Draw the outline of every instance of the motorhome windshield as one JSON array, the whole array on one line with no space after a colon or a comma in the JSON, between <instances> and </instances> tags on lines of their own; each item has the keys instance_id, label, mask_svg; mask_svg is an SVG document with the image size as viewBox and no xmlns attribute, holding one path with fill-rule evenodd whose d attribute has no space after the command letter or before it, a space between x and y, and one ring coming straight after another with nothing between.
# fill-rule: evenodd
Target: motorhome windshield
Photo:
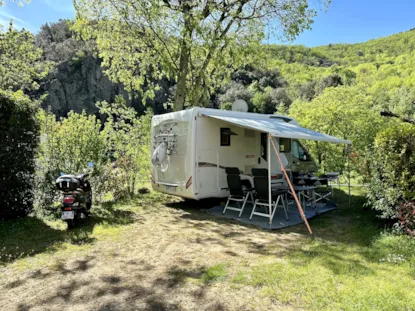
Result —
<instances>
[{"instance_id":1,"label":"motorhome windshield","mask_svg":"<svg viewBox=\"0 0 415 311\"><path fill-rule=\"evenodd\" d=\"M301 161L310 161L311 159L311 157L307 151L301 144L299 141L295 140L293 140L292 143L292 156L297 159Z\"/></svg>"}]
</instances>

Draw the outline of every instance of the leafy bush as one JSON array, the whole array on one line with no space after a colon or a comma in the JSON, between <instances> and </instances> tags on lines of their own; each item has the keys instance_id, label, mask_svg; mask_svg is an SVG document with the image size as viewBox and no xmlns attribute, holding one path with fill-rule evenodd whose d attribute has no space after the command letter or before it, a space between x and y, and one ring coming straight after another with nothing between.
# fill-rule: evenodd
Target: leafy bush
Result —
<instances>
[{"instance_id":1,"label":"leafy bush","mask_svg":"<svg viewBox=\"0 0 415 311\"><path fill-rule=\"evenodd\" d=\"M274 89L270 87L267 87L264 92L259 91L255 93L254 97L253 97L252 101L255 107L255 112L267 114L274 114L281 104L287 108L291 105L292 101L284 88L280 88Z\"/></svg>"},{"instance_id":2,"label":"leafy bush","mask_svg":"<svg viewBox=\"0 0 415 311\"><path fill-rule=\"evenodd\" d=\"M16 91L19 90L31 91L36 90L40 87L36 81L46 76L49 69L49 63L43 63L39 61L43 51L34 45L34 38L32 34L24 29L19 31L14 28L12 22L6 32L3 32L0 26L0 89Z\"/></svg>"},{"instance_id":3,"label":"leafy bush","mask_svg":"<svg viewBox=\"0 0 415 311\"><path fill-rule=\"evenodd\" d=\"M351 140L353 144L353 151L364 156L374 143L376 135L384 126L389 120L382 119L379 114L373 106L372 97L368 95L361 89L357 87L350 87L341 86L325 88L324 92L310 102L306 102L297 100L290 107L290 116L294 117L302 126L340 138ZM342 171L347 161L344 153L343 146L319 142L305 142L317 160L322 169L326 171ZM354 168L360 173L359 168Z\"/></svg>"},{"instance_id":4,"label":"leafy bush","mask_svg":"<svg viewBox=\"0 0 415 311\"><path fill-rule=\"evenodd\" d=\"M226 89L224 94L219 95L218 99L219 101L219 106L224 110L230 110L231 108L232 103L237 99L241 99L246 101L247 102L249 107L249 111L253 111L252 98L252 92L241 84L235 82L231 82Z\"/></svg>"},{"instance_id":5,"label":"leafy bush","mask_svg":"<svg viewBox=\"0 0 415 311\"><path fill-rule=\"evenodd\" d=\"M377 134L372 154L372 161L371 169L372 177L370 185L370 191L368 195L369 203L375 209L381 212L381 217L386 218L397 218L402 203L406 203L415 196L415 126L402 123L394 123L393 125L382 131Z\"/></svg>"},{"instance_id":6,"label":"leafy bush","mask_svg":"<svg viewBox=\"0 0 415 311\"><path fill-rule=\"evenodd\" d=\"M36 201L39 208L49 208L56 199L59 193L56 189L54 182L61 172L69 174L78 174L88 167L88 163L92 161L94 164L92 178L96 178L100 175L106 160L104 157L107 147L106 138L100 131L101 123L93 114L88 116L85 112L81 114L70 112L67 118L63 118L58 121L55 120L55 116L43 111L39 114L39 118L41 125L41 142L37 157L36 190ZM92 182L94 192L97 182Z\"/></svg>"},{"instance_id":7,"label":"leafy bush","mask_svg":"<svg viewBox=\"0 0 415 311\"><path fill-rule=\"evenodd\" d=\"M139 118L133 108L127 107L123 98L119 95L111 105L106 102L102 102L97 104L102 114L106 115L107 118L103 132L107 138L107 142L115 160L114 165L116 169L116 179L123 190L119 192L122 195L133 196L136 192L136 186L139 181L148 180L150 163L150 140L151 114L148 112Z\"/></svg>"},{"instance_id":8,"label":"leafy bush","mask_svg":"<svg viewBox=\"0 0 415 311\"><path fill-rule=\"evenodd\" d=\"M38 143L38 138L39 126L35 116L36 114L37 106L20 93L14 94L7 92L0 92L0 181L0 219L25 215L32 209L33 199L33 176L35 168L34 156Z\"/></svg>"}]
</instances>

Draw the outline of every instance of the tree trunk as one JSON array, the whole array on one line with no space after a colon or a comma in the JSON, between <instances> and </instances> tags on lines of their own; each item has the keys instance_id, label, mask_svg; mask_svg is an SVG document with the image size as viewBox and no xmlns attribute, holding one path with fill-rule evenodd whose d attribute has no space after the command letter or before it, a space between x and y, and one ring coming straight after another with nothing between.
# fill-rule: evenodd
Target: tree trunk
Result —
<instances>
[{"instance_id":1,"label":"tree trunk","mask_svg":"<svg viewBox=\"0 0 415 311\"><path fill-rule=\"evenodd\" d=\"M190 51L188 45L187 39L183 38L180 55L179 68L178 76L177 80L175 97L174 104L174 110L179 111L184 109L185 99L186 99L187 83L187 79Z\"/></svg>"},{"instance_id":2,"label":"tree trunk","mask_svg":"<svg viewBox=\"0 0 415 311\"><path fill-rule=\"evenodd\" d=\"M174 111L179 111L184 109L186 99L187 85L187 78L189 66L190 56L190 49L193 29L191 25L191 14L189 13L191 9L187 2L183 2L183 9L182 7L184 18L184 27L182 35L182 40L180 49L179 70L177 76L176 92L175 96L174 105Z\"/></svg>"}]
</instances>

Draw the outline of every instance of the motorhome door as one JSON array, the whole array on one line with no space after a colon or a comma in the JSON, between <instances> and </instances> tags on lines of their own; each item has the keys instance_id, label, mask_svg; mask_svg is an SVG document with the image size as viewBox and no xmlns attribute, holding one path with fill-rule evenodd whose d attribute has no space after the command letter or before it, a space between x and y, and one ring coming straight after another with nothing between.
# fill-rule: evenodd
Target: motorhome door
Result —
<instances>
[{"instance_id":1,"label":"motorhome door","mask_svg":"<svg viewBox=\"0 0 415 311\"><path fill-rule=\"evenodd\" d=\"M218 151L214 149L200 149L197 153L197 185L199 194L216 194L219 190L219 176L218 171L219 167L218 165L219 161L218 156Z\"/></svg>"}]
</instances>

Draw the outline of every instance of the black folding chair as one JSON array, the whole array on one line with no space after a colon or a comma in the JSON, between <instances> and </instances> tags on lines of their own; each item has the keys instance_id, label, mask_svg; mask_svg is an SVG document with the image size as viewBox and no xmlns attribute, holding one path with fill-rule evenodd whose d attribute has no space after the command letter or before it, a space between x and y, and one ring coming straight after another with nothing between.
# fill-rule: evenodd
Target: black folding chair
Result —
<instances>
[{"instance_id":1,"label":"black folding chair","mask_svg":"<svg viewBox=\"0 0 415 311\"><path fill-rule=\"evenodd\" d=\"M286 220L289 220L286 206L285 199L287 192L286 190L280 190L272 191L271 196L272 201L270 206L269 201L269 190L268 169L252 169L252 173L254 177L254 181L256 196L256 198L253 209L251 213L250 220L252 219L253 215L255 215L269 218L269 223L271 224L275 214L277 208L280 200L284 209ZM257 212L255 208L259 205L268 207L268 213Z\"/></svg>"},{"instance_id":2,"label":"black folding chair","mask_svg":"<svg viewBox=\"0 0 415 311\"><path fill-rule=\"evenodd\" d=\"M249 196L251 196L252 202L254 204L254 200L252 192L255 189L243 187L240 176L240 172L238 168L229 167L225 169L227 176L228 187L230 192L230 196L229 196L224 209L223 214L228 210L239 211L239 217L241 217ZM232 201L236 201L238 206L238 207L228 205ZM240 202L244 202L241 207Z\"/></svg>"}]
</instances>

